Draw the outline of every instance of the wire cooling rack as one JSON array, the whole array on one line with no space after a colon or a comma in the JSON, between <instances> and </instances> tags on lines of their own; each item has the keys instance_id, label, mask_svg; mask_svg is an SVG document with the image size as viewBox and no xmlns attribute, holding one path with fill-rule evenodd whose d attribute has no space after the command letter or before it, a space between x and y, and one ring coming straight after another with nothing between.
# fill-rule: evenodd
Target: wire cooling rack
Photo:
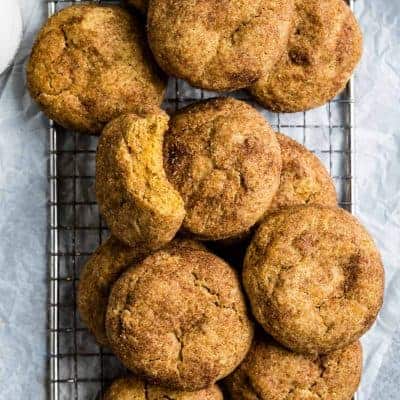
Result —
<instances>
[{"instance_id":1,"label":"wire cooling rack","mask_svg":"<svg viewBox=\"0 0 400 400\"><path fill-rule=\"evenodd\" d=\"M81 322L76 309L76 293L80 271L85 261L108 234L107 228L99 215L94 193L94 179L97 138L86 135L78 135L67 131L50 121L49 130L49 182L50 186L49 267L49 396L50 400L90 400L99 398L110 381L126 372L108 349L100 348ZM355 203L354 167L355 155L355 136L353 132L354 110L354 99L353 82L351 81L344 92L325 106L305 113L285 114L272 114L255 105L245 92L236 93L235 97L249 101L263 113L275 129L287 134L305 145L319 156L328 169L335 182L340 206L354 212ZM215 97L215 93L194 89L182 81L170 78L165 104L165 109L173 111L200 99ZM49 16L75 2L59 1L48 1ZM354 1L350 0L349 4L353 9Z\"/></svg>"}]
</instances>

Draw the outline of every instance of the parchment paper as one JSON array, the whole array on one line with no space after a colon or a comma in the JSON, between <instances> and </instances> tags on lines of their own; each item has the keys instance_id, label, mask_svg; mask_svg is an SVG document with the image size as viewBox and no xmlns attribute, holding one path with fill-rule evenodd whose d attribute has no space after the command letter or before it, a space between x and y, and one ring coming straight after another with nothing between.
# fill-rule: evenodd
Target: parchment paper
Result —
<instances>
[{"instance_id":1,"label":"parchment paper","mask_svg":"<svg viewBox=\"0 0 400 400\"><path fill-rule=\"evenodd\" d=\"M24 39L14 66L0 77L0 399L45 399L47 364L47 260L46 255L47 233L47 122L31 101L25 89L24 63L29 52L34 34L48 13L46 1L21 0L24 22ZM398 338L400 317L400 275L399 271L400 227L400 55L400 3L395 0L356 1L356 7L364 31L365 43L365 54L356 76L356 110L358 149L357 172L358 203L357 214L373 235L382 253L386 271L387 287L384 306L375 327L363 338L365 366L359 400L400 399L400 342Z\"/></svg>"},{"instance_id":2,"label":"parchment paper","mask_svg":"<svg viewBox=\"0 0 400 400\"><path fill-rule=\"evenodd\" d=\"M363 1L358 0L356 4L357 14L361 21L365 39L363 60L356 76L356 110L358 151L357 170L358 207L357 214L373 235L381 251L386 271L386 292L384 306L374 327L363 339L365 358L365 368L360 393L360 400L400 399L400 347L398 338L400 315L400 267L399 263L400 235L400 117L399 109L400 89L400 2L395 0Z\"/></svg>"},{"instance_id":3,"label":"parchment paper","mask_svg":"<svg viewBox=\"0 0 400 400\"><path fill-rule=\"evenodd\" d=\"M46 257L47 225L46 197L47 191L47 149L46 120L33 104L25 89L24 63L32 44L32 39L47 11L44 1L25 0L21 2L24 24L24 38L13 67L0 76L0 399L20 400L25 399L44 399L46 391L47 343L46 321L47 285L47 261Z\"/></svg>"}]
</instances>

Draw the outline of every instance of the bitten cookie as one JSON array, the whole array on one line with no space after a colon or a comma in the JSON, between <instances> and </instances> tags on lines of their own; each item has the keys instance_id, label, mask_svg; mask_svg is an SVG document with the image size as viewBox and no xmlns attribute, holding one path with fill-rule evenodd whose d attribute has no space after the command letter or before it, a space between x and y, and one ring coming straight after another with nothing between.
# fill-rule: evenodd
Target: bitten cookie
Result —
<instances>
[{"instance_id":1,"label":"bitten cookie","mask_svg":"<svg viewBox=\"0 0 400 400\"><path fill-rule=\"evenodd\" d=\"M209 386L231 373L243 359L250 346L253 334L253 327L247 315L246 305L240 286L240 282L233 269L221 259L206 251L186 248L169 248L156 252L134 267L125 272L113 286L109 300L106 319L106 329L111 349L127 368L152 383L178 390L198 390Z\"/></svg>"},{"instance_id":2,"label":"bitten cookie","mask_svg":"<svg viewBox=\"0 0 400 400\"><path fill-rule=\"evenodd\" d=\"M191 392L176 391L149 384L145 381L133 376L122 378L120 378L114 381L105 394L103 400L186 400L223 400L222 391L215 385L208 388L197 391Z\"/></svg>"},{"instance_id":3,"label":"bitten cookie","mask_svg":"<svg viewBox=\"0 0 400 400\"><path fill-rule=\"evenodd\" d=\"M168 181L163 166L163 143L164 133L168 126L168 116L160 110L159 114L140 116L132 114L124 115L119 117L108 124L101 135L97 151L96 166L96 192L100 211L107 223L113 235L130 246L142 246L152 250L157 249L172 240L182 223L185 213L183 201L179 194Z\"/></svg>"},{"instance_id":4,"label":"bitten cookie","mask_svg":"<svg viewBox=\"0 0 400 400\"><path fill-rule=\"evenodd\" d=\"M358 387L362 370L362 351L360 343L356 342L340 350L335 351L325 356L306 356L294 353L284 348L268 337L263 336L256 339L253 343L251 349L243 362L224 382L233 400L350 400Z\"/></svg>"},{"instance_id":5,"label":"bitten cookie","mask_svg":"<svg viewBox=\"0 0 400 400\"><path fill-rule=\"evenodd\" d=\"M78 299L77 303L81 319L93 334L100 345L104 346L108 346L108 341L105 329L105 318L109 294L114 283L122 274L126 268L134 265L148 254L148 250L145 248L128 246L111 236L98 248L88 260L82 270L80 277L78 289ZM205 250L201 243L192 240L182 239L175 239L168 245L175 247L195 248L196 249Z\"/></svg>"},{"instance_id":6,"label":"bitten cookie","mask_svg":"<svg viewBox=\"0 0 400 400\"><path fill-rule=\"evenodd\" d=\"M270 206L270 210L297 205L316 204L327 206L336 206L337 204L335 187L333 181L328 172L320 160L314 154L299 143L285 135L277 133L277 138L281 148L282 164L282 169L279 188Z\"/></svg>"},{"instance_id":7,"label":"bitten cookie","mask_svg":"<svg viewBox=\"0 0 400 400\"><path fill-rule=\"evenodd\" d=\"M185 203L186 215L183 225L184 230L203 240L217 240L238 236L246 231L258 221L269 207L279 185L281 168L280 148L273 130L261 114L244 102L230 98L220 98L195 104L179 111L170 121L170 128L165 137L164 150L164 165L169 180L180 193Z\"/></svg>"},{"instance_id":8,"label":"bitten cookie","mask_svg":"<svg viewBox=\"0 0 400 400\"><path fill-rule=\"evenodd\" d=\"M295 13L292 30L287 48L282 57L269 74L266 74L251 87L251 92L260 104L276 112L297 112L320 106L337 95L345 86L362 55L362 35L358 24L352 12L344 0L295 0Z\"/></svg>"},{"instance_id":9,"label":"bitten cookie","mask_svg":"<svg viewBox=\"0 0 400 400\"><path fill-rule=\"evenodd\" d=\"M269 71L280 57L287 43L293 11L293 0L256 0L251 2L244 0L214 0L202 1L180 0L150 0L148 12L148 30L149 44L158 63L167 73L186 80L194 86L212 90L233 90L247 87Z\"/></svg>"},{"instance_id":10,"label":"bitten cookie","mask_svg":"<svg viewBox=\"0 0 400 400\"><path fill-rule=\"evenodd\" d=\"M27 67L27 83L32 96L47 115L62 126L82 132L99 134L106 123L121 114L130 112L141 113L150 111L161 104L166 84L166 80L159 72L146 45L146 36L141 22L122 8L115 6L80 5L67 7L48 20L39 33Z\"/></svg>"},{"instance_id":11,"label":"bitten cookie","mask_svg":"<svg viewBox=\"0 0 400 400\"><path fill-rule=\"evenodd\" d=\"M373 241L367 232L355 218L342 209L323 207L314 205L294 207L270 214L255 234L246 255L243 272L243 282L251 303L253 314L266 331L286 347L301 353L327 353L343 347L355 341L371 327L382 304L384 284L384 272L379 253Z\"/></svg>"}]
</instances>

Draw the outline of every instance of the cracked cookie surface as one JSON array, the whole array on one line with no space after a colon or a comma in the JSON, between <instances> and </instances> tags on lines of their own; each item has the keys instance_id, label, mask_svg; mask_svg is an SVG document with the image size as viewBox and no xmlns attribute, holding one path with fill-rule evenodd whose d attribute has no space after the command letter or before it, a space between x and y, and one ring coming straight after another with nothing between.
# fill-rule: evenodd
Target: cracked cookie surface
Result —
<instances>
[{"instance_id":1,"label":"cracked cookie surface","mask_svg":"<svg viewBox=\"0 0 400 400\"><path fill-rule=\"evenodd\" d=\"M359 384L362 370L362 351L360 343L356 342L340 350L335 351L325 356L307 356L294 353L284 348L265 335L258 335L245 359L235 372L225 379L224 383L231 395L232 400L351 400Z\"/></svg>"},{"instance_id":2,"label":"cracked cookie surface","mask_svg":"<svg viewBox=\"0 0 400 400\"><path fill-rule=\"evenodd\" d=\"M279 188L271 204L269 211L276 209L297 205L308 204L317 204L325 206L336 206L337 204L335 187L333 181L328 172L318 157L301 144L285 135L278 133L276 134L281 150L282 164L282 168Z\"/></svg>"},{"instance_id":3,"label":"cracked cookie surface","mask_svg":"<svg viewBox=\"0 0 400 400\"><path fill-rule=\"evenodd\" d=\"M280 59L270 73L265 75L252 86L250 90L260 104L276 112L297 112L320 106L337 95L345 86L362 55L362 35L355 17L344 0L295 0L295 7L294 18L287 48Z\"/></svg>"},{"instance_id":4,"label":"cracked cookie surface","mask_svg":"<svg viewBox=\"0 0 400 400\"><path fill-rule=\"evenodd\" d=\"M96 158L96 193L100 211L107 223L113 235L130 246L139 246L146 247L151 250L156 250L172 240L182 223L185 213L183 201L179 194L168 181L163 166L163 142L164 134L168 126L168 116L160 110L158 114L151 114L144 116L139 116L132 114L123 115L110 122L104 129L99 141Z\"/></svg>"},{"instance_id":5,"label":"cracked cookie surface","mask_svg":"<svg viewBox=\"0 0 400 400\"><path fill-rule=\"evenodd\" d=\"M186 215L183 225L183 229L198 238L206 240L217 240L238 236L246 231L258 221L269 207L279 185L281 166L280 148L274 132L266 120L255 109L243 102L232 98L220 98L198 103L181 110L171 118L169 129L165 137L164 148L164 165L169 180L180 193L185 203Z\"/></svg>"},{"instance_id":6,"label":"cracked cookie surface","mask_svg":"<svg viewBox=\"0 0 400 400\"><path fill-rule=\"evenodd\" d=\"M152 385L137 377L130 376L128 377L120 378L115 380L108 389L104 396L103 400L223 400L222 392L216 384L208 388L192 392L176 391Z\"/></svg>"},{"instance_id":7,"label":"cracked cookie surface","mask_svg":"<svg viewBox=\"0 0 400 400\"><path fill-rule=\"evenodd\" d=\"M105 317L109 294L112 286L127 268L135 264L149 253L148 249L139 246L131 247L126 245L114 237L112 235L99 247L88 260L82 270L79 281L77 305L82 320L95 337L98 343L103 346L108 346L108 341L105 329ZM205 249L201 243L192 240L182 239L174 239L168 246L181 247L186 247L200 249Z\"/></svg>"},{"instance_id":8,"label":"cracked cookie surface","mask_svg":"<svg viewBox=\"0 0 400 400\"><path fill-rule=\"evenodd\" d=\"M250 347L253 334L252 324L248 319L245 301L241 289L239 280L233 269L221 259L206 251L186 248L168 248L155 253L124 273L114 285L109 300L106 319L106 329L111 348L127 368L152 383L178 390L198 390L209 386L233 371L242 360Z\"/></svg>"},{"instance_id":9,"label":"cracked cookie surface","mask_svg":"<svg viewBox=\"0 0 400 400\"><path fill-rule=\"evenodd\" d=\"M212 90L234 90L247 87L269 71L281 55L287 42L293 9L293 0L256 0L251 2L244 0L150 0L148 14L148 28L149 44L158 63L167 73L186 80L194 86Z\"/></svg>"},{"instance_id":10,"label":"cracked cookie surface","mask_svg":"<svg viewBox=\"0 0 400 400\"><path fill-rule=\"evenodd\" d=\"M246 254L243 272L243 282L252 307L253 314L266 331L286 347L301 353L325 353L335 350L355 341L371 327L382 304L384 284L384 272L379 253L371 237L356 219L344 210L313 205L293 207L269 214L254 236Z\"/></svg>"},{"instance_id":11,"label":"cracked cookie surface","mask_svg":"<svg viewBox=\"0 0 400 400\"><path fill-rule=\"evenodd\" d=\"M139 20L122 8L114 6L76 5L64 9L49 19L39 33L27 67L27 82L30 93L47 115L64 127L86 133L99 134L106 123L121 114L130 112L141 113L149 111L159 106L163 99L166 81L158 69L146 44L144 28Z\"/></svg>"}]
</instances>

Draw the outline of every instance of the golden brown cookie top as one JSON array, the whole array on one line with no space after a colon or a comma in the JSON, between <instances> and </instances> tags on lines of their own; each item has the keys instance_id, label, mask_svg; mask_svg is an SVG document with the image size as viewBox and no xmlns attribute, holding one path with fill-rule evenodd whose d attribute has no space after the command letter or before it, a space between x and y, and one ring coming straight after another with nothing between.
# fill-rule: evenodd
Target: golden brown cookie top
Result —
<instances>
[{"instance_id":1,"label":"golden brown cookie top","mask_svg":"<svg viewBox=\"0 0 400 400\"><path fill-rule=\"evenodd\" d=\"M321 106L341 91L345 86L361 57L362 51L362 35L358 24L353 14L344 0L295 0L295 14L292 29L287 48L282 57L273 70L255 83L251 88L251 92L262 105L276 112L295 112Z\"/></svg>"},{"instance_id":2,"label":"golden brown cookie top","mask_svg":"<svg viewBox=\"0 0 400 400\"><path fill-rule=\"evenodd\" d=\"M94 335L98 343L104 346L108 346L108 342L105 330L105 314L110 290L112 285L119 277L126 268L136 262L148 252L147 248L135 247L129 247L113 237L110 237L96 250L86 263L80 275L77 304L81 318L88 328Z\"/></svg>"},{"instance_id":3,"label":"golden brown cookie top","mask_svg":"<svg viewBox=\"0 0 400 400\"><path fill-rule=\"evenodd\" d=\"M151 385L137 377L131 376L128 377L116 379L109 388L106 393L103 400L174 400L223 400L222 391L215 385L208 388L192 392L175 391L157 386Z\"/></svg>"},{"instance_id":4,"label":"golden brown cookie top","mask_svg":"<svg viewBox=\"0 0 400 400\"><path fill-rule=\"evenodd\" d=\"M114 284L109 300L106 321L106 328L111 348L125 366L153 383L179 390L196 390L207 387L232 372L244 357L248 350L252 339L253 329L247 315L246 306L238 278L232 268L213 254L200 250L185 248L168 248L156 252L134 267L130 269Z\"/></svg>"},{"instance_id":5,"label":"golden brown cookie top","mask_svg":"<svg viewBox=\"0 0 400 400\"><path fill-rule=\"evenodd\" d=\"M282 165L282 169L279 188L270 206L270 210L297 205L308 204L318 204L326 206L336 206L337 203L335 186L328 172L320 160L309 150L299 143L285 135L277 133L277 138L281 149Z\"/></svg>"},{"instance_id":6,"label":"golden brown cookie top","mask_svg":"<svg viewBox=\"0 0 400 400\"><path fill-rule=\"evenodd\" d=\"M356 340L371 327L382 304L384 284L384 272L379 253L373 241L367 232L355 218L342 209L323 207L314 205L294 207L270 214L257 231L246 254L243 273L244 286L249 297L254 315L267 332L285 346L301 353L326 353L343 347Z\"/></svg>"},{"instance_id":7,"label":"golden brown cookie top","mask_svg":"<svg viewBox=\"0 0 400 400\"><path fill-rule=\"evenodd\" d=\"M171 118L169 130L165 136L164 149L164 165L169 180L180 193L185 203L186 215L183 225L184 230L202 239L212 240L223 239L239 235L247 230L259 220L268 208L278 188L281 168L280 148L273 130L261 114L244 102L230 98L220 98L198 103L181 110Z\"/></svg>"},{"instance_id":8,"label":"golden brown cookie top","mask_svg":"<svg viewBox=\"0 0 400 400\"><path fill-rule=\"evenodd\" d=\"M109 294L114 283L128 267L135 265L138 261L150 253L147 247L132 247L128 246L111 236L99 247L88 260L82 270L80 277L78 291L78 299L77 304L81 318L88 328L94 335L98 343L103 346L108 346L108 341L105 330L105 317ZM167 245L179 248L192 248L206 251L206 248L200 243L194 240L184 239L175 239Z\"/></svg>"},{"instance_id":9,"label":"golden brown cookie top","mask_svg":"<svg viewBox=\"0 0 400 400\"><path fill-rule=\"evenodd\" d=\"M154 250L159 248L171 241L180 227L185 214L183 202L179 194L168 181L163 166L163 142L164 134L168 126L168 116L160 110L157 114L151 114L143 116L132 114L122 115L111 122L105 127L99 142L96 159L96 193L100 210L108 225L113 235L130 246L142 246Z\"/></svg>"},{"instance_id":10,"label":"golden brown cookie top","mask_svg":"<svg viewBox=\"0 0 400 400\"><path fill-rule=\"evenodd\" d=\"M30 92L46 114L61 125L78 131L99 134L106 123L120 114L130 112L142 113L153 109L161 104L166 83L159 73L147 47L142 23L134 16L118 6L76 5L64 9L49 19L39 33L27 67L27 79Z\"/></svg>"},{"instance_id":11,"label":"golden brown cookie top","mask_svg":"<svg viewBox=\"0 0 400 400\"><path fill-rule=\"evenodd\" d=\"M225 379L226 387L234 400L350 400L357 389L360 379L362 368L362 351L360 343L356 342L340 350L335 351L325 356L306 356L294 353L284 348L264 335L254 340L250 350L242 364L237 368L235 372Z\"/></svg>"},{"instance_id":12,"label":"golden brown cookie top","mask_svg":"<svg viewBox=\"0 0 400 400\"><path fill-rule=\"evenodd\" d=\"M282 53L287 41L293 9L293 0L255 0L250 2L245 0L200 0L196 1L186 0L151 0L149 4L148 17L148 33L150 46L159 65L170 74L187 80L192 85L211 90L233 90L247 87L271 69Z\"/></svg>"}]
</instances>

